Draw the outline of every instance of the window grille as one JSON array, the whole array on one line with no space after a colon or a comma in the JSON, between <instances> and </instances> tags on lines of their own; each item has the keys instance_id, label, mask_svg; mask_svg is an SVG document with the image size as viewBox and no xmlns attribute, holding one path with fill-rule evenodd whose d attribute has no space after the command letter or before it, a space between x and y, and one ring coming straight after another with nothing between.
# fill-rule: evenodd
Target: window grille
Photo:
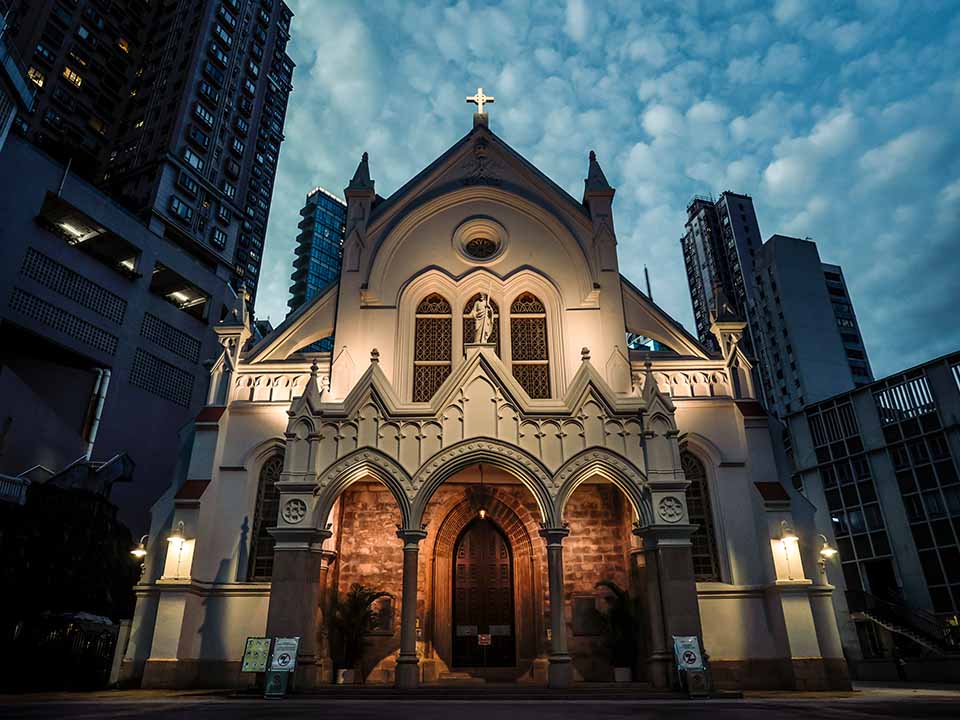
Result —
<instances>
[{"instance_id":1,"label":"window grille","mask_svg":"<svg viewBox=\"0 0 960 720\"><path fill-rule=\"evenodd\" d=\"M150 313L145 313L141 327L141 336L150 340L173 353L191 362L198 362L201 343L197 339L173 326Z\"/></svg>"},{"instance_id":2,"label":"window grille","mask_svg":"<svg viewBox=\"0 0 960 720\"><path fill-rule=\"evenodd\" d=\"M429 401L443 382L450 375L452 364L452 307L442 295L432 293L422 300L416 311L414 353L413 401L418 402Z\"/></svg>"},{"instance_id":3,"label":"window grille","mask_svg":"<svg viewBox=\"0 0 960 720\"><path fill-rule=\"evenodd\" d=\"M143 350L138 348L135 354L130 376L130 383L160 397L185 407L190 405L194 381L193 375Z\"/></svg>"},{"instance_id":4,"label":"window grille","mask_svg":"<svg viewBox=\"0 0 960 720\"><path fill-rule=\"evenodd\" d=\"M697 530L691 535L692 557L696 581L720 581L719 566L706 473L703 463L691 453L684 451L681 455L681 464L686 478L690 483L687 489L687 505L690 524L697 525Z\"/></svg>"},{"instance_id":5,"label":"window grille","mask_svg":"<svg viewBox=\"0 0 960 720\"><path fill-rule=\"evenodd\" d=\"M118 324L122 324L127 304L124 299L70 269L33 248L28 248L21 270L21 274L70 299L82 306Z\"/></svg>"},{"instance_id":6,"label":"window grille","mask_svg":"<svg viewBox=\"0 0 960 720\"><path fill-rule=\"evenodd\" d=\"M32 294L15 287L9 299L9 307L13 310L95 348L109 355L115 355L118 343L118 338L94 325Z\"/></svg>"},{"instance_id":7,"label":"window grille","mask_svg":"<svg viewBox=\"0 0 960 720\"><path fill-rule=\"evenodd\" d=\"M464 344L476 342L475 327L474 319L471 313L475 302L486 296L478 292L466 302L463 311L463 340ZM493 311L492 331L488 342L495 344L496 355L500 356L500 330L499 326L500 322L499 308L496 302L488 298L488 301Z\"/></svg>"},{"instance_id":8,"label":"window grille","mask_svg":"<svg viewBox=\"0 0 960 720\"><path fill-rule=\"evenodd\" d=\"M276 454L269 458L263 465L260 472L251 538L251 547L248 574L248 581L269 581L272 577L274 558L274 538L268 531L276 526L279 509L280 494L276 485L283 468L283 454Z\"/></svg>"},{"instance_id":9,"label":"window grille","mask_svg":"<svg viewBox=\"0 0 960 720\"><path fill-rule=\"evenodd\" d=\"M514 376L531 398L550 398L549 364L545 307L537 297L527 291L515 298L511 306L510 328L511 332L512 370Z\"/></svg>"},{"instance_id":10,"label":"window grille","mask_svg":"<svg viewBox=\"0 0 960 720\"><path fill-rule=\"evenodd\" d=\"M886 425L935 412L936 406L925 376L919 376L881 390L874 395L882 424Z\"/></svg>"}]
</instances>

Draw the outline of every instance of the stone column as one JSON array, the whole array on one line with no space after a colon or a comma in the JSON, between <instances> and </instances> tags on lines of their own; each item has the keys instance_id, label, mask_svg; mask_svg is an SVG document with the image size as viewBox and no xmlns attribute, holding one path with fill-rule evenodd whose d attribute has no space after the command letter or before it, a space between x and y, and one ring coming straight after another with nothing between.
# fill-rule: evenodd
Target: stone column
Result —
<instances>
[{"instance_id":1,"label":"stone column","mask_svg":"<svg viewBox=\"0 0 960 720\"><path fill-rule=\"evenodd\" d=\"M649 631L650 653L648 658L650 682L656 687L667 686L676 679L672 649L672 635L698 636L704 654L698 599L692 561L690 537L696 526L676 524L649 526L633 530L643 541L648 591L645 603L649 610L648 620L651 626Z\"/></svg>"},{"instance_id":2,"label":"stone column","mask_svg":"<svg viewBox=\"0 0 960 720\"><path fill-rule=\"evenodd\" d=\"M418 687L419 682L419 667L416 646L417 641L416 626L418 579L419 542L427 536L424 530L398 530L397 535L404 542L403 551L402 601L400 651L396 668L396 687L405 689Z\"/></svg>"},{"instance_id":3,"label":"stone column","mask_svg":"<svg viewBox=\"0 0 960 720\"><path fill-rule=\"evenodd\" d=\"M275 528L270 531L276 539L272 580L267 622L267 636L300 637L300 642L294 679L295 686L302 689L315 687L321 683L320 668L318 661L318 612L321 588L322 543L331 533L310 528L300 529Z\"/></svg>"},{"instance_id":4,"label":"stone column","mask_svg":"<svg viewBox=\"0 0 960 720\"><path fill-rule=\"evenodd\" d=\"M333 683L333 663L330 650L330 642L328 629L330 602L333 593L329 585L329 571L338 554L334 551L327 550L322 550L320 561L319 599L317 617L317 653L320 681L324 683Z\"/></svg>"},{"instance_id":5,"label":"stone column","mask_svg":"<svg viewBox=\"0 0 960 720\"><path fill-rule=\"evenodd\" d=\"M545 528L539 533L547 542L547 552L552 644L548 672L548 686L552 688L566 688L572 684L572 669L571 658L568 653L565 614L565 599L563 573L562 541L570 532L565 528Z\"/></svg>"}]
</instances>

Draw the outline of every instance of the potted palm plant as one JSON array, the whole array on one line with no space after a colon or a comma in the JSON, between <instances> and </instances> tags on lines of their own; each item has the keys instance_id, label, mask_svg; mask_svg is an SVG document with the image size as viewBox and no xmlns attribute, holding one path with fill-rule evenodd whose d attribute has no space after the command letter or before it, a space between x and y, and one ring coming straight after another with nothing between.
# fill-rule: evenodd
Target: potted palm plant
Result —
<instances>
[{"instance_id":1,"label":"potted palm plant","mask_svg":"<svg viewBox=\"0 0 960 720\"><path fill-rule=\"evenodd\" d=\"M337 654L340 661L336 677L338 684L355 684L361 681L362 674L359 670L367 635L378 628L378 618L371 605L382 597L393 597L389 592L375 590L359 583L354 583L342 598L338 596L334 599L331 615L332 635L337 646Z\"/></svg>"},{"instance_id":2,"label":"potted palm plant","mask_svg":"<svg viewBox=\"0 0 960 720\"><path fill-rule=\"evenodd\" d=\"M610 661L614 671L614 681L619 682L630 682L632 678L632 669L636 660L636 625L632 601L628 592L611 580L603 580L595 584L595 588L606 588L610 593L605 598L607 605L606 611L602 613L604 634L610 655Z\"/></svg>"}]
</instances>

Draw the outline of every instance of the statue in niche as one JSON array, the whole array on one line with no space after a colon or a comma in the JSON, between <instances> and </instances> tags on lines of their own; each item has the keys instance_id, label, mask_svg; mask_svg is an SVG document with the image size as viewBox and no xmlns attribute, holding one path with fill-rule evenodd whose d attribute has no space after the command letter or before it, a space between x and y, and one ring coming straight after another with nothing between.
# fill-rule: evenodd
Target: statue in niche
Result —
<instances>
[{"instance_id":1,"label":"statue in niche","mask_svg":"<svg viewBox=\"0 0 960 720\"><path fill-rule=\"evenodd\" d=\"M494 312L487 295L481 295L474 303L470 313L474 322L474 342L480 344L488 344L493 331Z\"/></svg>"}]
</instances>

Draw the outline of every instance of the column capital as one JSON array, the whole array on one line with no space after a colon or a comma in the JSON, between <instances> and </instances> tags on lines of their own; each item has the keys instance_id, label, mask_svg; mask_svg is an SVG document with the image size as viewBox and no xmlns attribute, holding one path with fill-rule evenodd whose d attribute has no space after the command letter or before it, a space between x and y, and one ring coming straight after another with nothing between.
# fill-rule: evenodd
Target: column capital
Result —
<instances>
[{"instance_id":1,"label":"column capital","mask_svg":"<svg viewBox=\"0 0 960 720\"><path fill-rule=\"evenodd\" d=\"M280 527L269 528L268 532L275 538L275 550L309 550L318 553L324 541L332 536L332 532L327 529L321 529L306 527L302 528Z\"/></svg>"},{"instance_id":2,"label":"column capital","mask_svg":"<svg viewBox=\"0 0 960 720\"><path fill-rule=\"evenodd\" d=\"M697 530L697 525L682 524L664 525L650 525L639 527L634 527L632 533L643 540L643 551L650 550L660 547L676 546L689 546L691 535Z\"/></svg>"},{"instance_id":3,"label":"column capital","mask_svg":"<svg viewBox=\"0 0 960 720\"><path fill-rule=\"evenodd\" d=\"M419 542L426 538L427 534L426 530L421 529L419 530L401 528L397 530L397 537L403 541L405 550L419 549Z\"/></svg>"},{"instance_id":4,"label":"column capital","mask_svg":"<svg viewBox=\"0 0 960 720\"><path fill-rule=\"evenodd\" d=\"M553 546L561 546L563 539L569 535L569 529L566 527L544 527L539 531L539 535L544 538L547 542L548 547Z\"/></svg>"}]
</instances>

